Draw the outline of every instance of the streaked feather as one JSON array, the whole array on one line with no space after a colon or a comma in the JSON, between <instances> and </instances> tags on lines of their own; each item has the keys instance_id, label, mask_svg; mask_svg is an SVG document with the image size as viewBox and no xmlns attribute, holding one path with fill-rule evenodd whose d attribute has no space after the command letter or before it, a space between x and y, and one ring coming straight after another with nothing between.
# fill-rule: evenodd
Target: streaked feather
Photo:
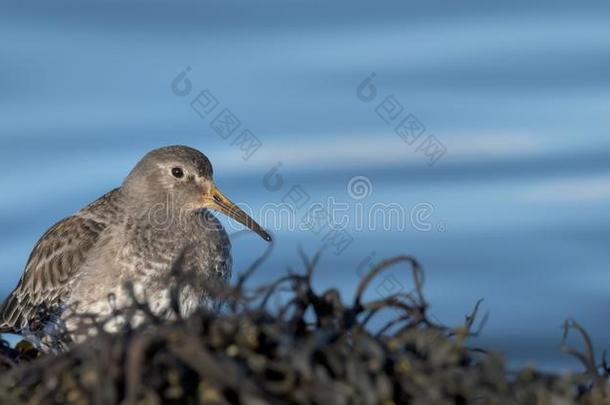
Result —
<instances>
[{"instance_id":1,"label":"streaked feather","mask_svg":"<svg viewBox=\"0 0 610 405\"><path fill-rule=\"evenodd\" d=\"M5 301L0 312L0 332L20 333L24 328L44 322L43 318L58 310L66 296L70 291L70 284L78 275L79 266L83 263L88 252L96 243L100 235L106 228L110 219L118 214L118 206L114 203L118 189L114 189L74 215L66 218L54 225L40 238L30 255L24 272L17 286Z\"/></svg>"}]
</instances>

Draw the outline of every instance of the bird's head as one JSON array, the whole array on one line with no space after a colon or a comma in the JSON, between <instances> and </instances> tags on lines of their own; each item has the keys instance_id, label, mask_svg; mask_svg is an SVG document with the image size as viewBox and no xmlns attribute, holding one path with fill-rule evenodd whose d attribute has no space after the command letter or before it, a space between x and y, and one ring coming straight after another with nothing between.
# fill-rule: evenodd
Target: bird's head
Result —
<instances>
[{"instance_id":1,"label":"bird's head","mask_svg":"<svg viewBox=\"0 0 610 405\"><path fill-rule=\"evenodd\" d=\"M216 210L243 224L267 241L271 241L270 235L255 221L245 212L224 195L217 187L213 180L213 168L208 158L198 150L184 146L168 146L151 151L140 161L124 181L122 188L124 193L136 208L139 203L142 210L165 209L168 216L180 216L184 213L195 212L205 209Z\"/></svg>"}]
</instances>

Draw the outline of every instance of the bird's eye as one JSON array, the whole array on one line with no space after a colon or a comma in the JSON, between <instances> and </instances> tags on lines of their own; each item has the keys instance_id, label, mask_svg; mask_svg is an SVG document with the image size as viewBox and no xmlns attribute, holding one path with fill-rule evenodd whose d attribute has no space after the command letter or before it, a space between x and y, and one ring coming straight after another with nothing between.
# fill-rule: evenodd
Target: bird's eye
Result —
<instances>
[{"instance_id":1,"label":"bird's eye","mask_svg":"<svg viewBox=\"0 0 610 405\"><path fill-rule=\"evenodd\" d=\"M183 178L184 176L184 170L178 167L175 167L171 169L171 171L172 175L177 178Z\"/></svg>"}]
</instances>

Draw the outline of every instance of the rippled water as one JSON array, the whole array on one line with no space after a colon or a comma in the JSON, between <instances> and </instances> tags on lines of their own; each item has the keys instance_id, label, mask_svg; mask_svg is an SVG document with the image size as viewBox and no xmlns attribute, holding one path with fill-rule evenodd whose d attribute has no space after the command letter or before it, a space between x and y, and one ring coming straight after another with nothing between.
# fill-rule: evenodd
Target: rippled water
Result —
<instances>
[{"instance_id":1,"label":"rippled water","mask_svg":"<svg viewBox=\"0 0 610 405\"><path fill-rule=\"evenodd\" d=\"M214 162L217 182L228 195L258 212L269 203L280 204L293 186L300 186L313 202L335 199L351 219L346 229L354 241L338 256L330 246L316 275L319 288L336 285L350 298L368 261L406 252L419 258L426 268L426 289L433 316L448 324L458 324L480 297L491 317L476 345L501 349L515 366L530 362L548 368L576 368L577 364L558 351L561 322L570 315L587 326L600 350L610 346L610 330L605 321L610 299L609 243L610 197L610 91L608 3L600 1L581 4L566 1L512 2L510 6L478 1L464 5L435 1L418 5L395 1L381 3L337 2L188 2L178 6L167 2L57 2L32 5L3 4L0 21L0 148L2 296L14 286L35 241L47 227L118 184L141 155L155 146L182 143L202 149ZM288 217L274 232L278 243L266 271L257 275L256 282L267 281L297 262L297 245L312 253L323 245L322 234L290 229ZM263 144L246 162L233 136L224 140L209 125L221 108L228 108ZM378 107L389 95L404 108L397 121L411 113L427 129L418 142L408 146L380 116ZM404 229L394 218L389 226L364 231L353 218L380 205L402 207ZM234 254L237 272L264 250L266 244L252 234L234 240ZM398 268L371 288L371 295L411 288L408 280ZM189 103L206 88L218 101L218 110L202 119ZM432 167L418 144L433 134L447 151ZM190 95L178 96L172 92L172 80L189 66ZM356 87L374 71L375 99L369 102ZM356 176L365 176L364 198L347 191L348 182ZM284 183L276 192L267 175L277 164ZM299 207L298 220L307 210Z\"/></svg>"}]
</instances>

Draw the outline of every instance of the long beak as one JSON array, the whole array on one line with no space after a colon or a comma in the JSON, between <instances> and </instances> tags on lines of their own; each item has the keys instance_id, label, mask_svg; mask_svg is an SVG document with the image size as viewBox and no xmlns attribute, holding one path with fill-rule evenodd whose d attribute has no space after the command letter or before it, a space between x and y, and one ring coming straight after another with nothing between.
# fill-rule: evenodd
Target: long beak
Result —
<instances>
[{"instance_id":1,"label":"long beak","mask_svg":"<svg viewBox=\"0 0 610 405\"><path fill-rule=\"evenodd\" d=\"M217 210L244 225L259 235L260 237L269 242L272 240L271 236L255 221L245 212L230 200L214 185L213 185L210 191L209 200L206 197L208 204L206 204L209 208Z\"/></svg>"}]
</instances>

